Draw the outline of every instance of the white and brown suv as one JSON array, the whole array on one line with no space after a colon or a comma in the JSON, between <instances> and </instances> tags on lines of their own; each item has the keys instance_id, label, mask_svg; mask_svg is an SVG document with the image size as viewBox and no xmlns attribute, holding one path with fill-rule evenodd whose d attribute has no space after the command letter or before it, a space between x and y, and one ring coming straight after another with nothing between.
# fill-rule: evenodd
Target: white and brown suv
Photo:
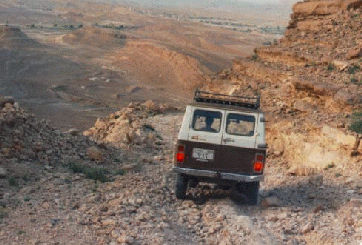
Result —
<instances>
[{"instance_id":1,"label":"white and brown suv","mask_svg":"<svg viewBox=\"0 0 362 245\"><path fill-rule=\"evenodd\" d=\"M244 192L248 198L250 204L257 204L259 187L259 183L263 178L263 172L265 164L266 151L265 132L265 121L263 113L259 110L260 104L260 97L231 96L219 94L214 94L202 91L196 91L193 104L187 106L180 131L178 137L174 161L175 165L173 170L177 173L176 188L176 197L183 200L186 196L186 192L189 185L193 186L199 182L212 182L220 185L233 187L240 191Z\"/></svg>"}]
</instances>

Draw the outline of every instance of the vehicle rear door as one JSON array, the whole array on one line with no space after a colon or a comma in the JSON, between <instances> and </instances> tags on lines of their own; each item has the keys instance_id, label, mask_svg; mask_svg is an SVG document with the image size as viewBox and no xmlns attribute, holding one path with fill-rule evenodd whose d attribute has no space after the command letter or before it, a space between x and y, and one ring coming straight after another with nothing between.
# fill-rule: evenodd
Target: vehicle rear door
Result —
<instances>
[{"instance_id":1,"label":"vehicle rear door","mask_svg":"<svg viewBox=\"0 0 362 245\"><path fill-rule=\"evenodd\" d=\"M193 108L193 116L191 122L189 133L189 141L198 142L203 142L211 144L221 144L222 134L222 128L223 118L225 111L221 110L206 108Z\"/></svg>"},{"instance_id":2,"label":"vehicle rear door","mask_svg":"<svg viewBox=\"0 0 362 245\"><path fill-rule=\"evenodd\" d=\"M221 144L222 148L224 163L222 167L224 171L242 173L249 174L253 172L253 166L256 154L258 150L256 150L257 125L258 119L258 113L237 112L231 111L226 111L225 114L225 120Z\"/></svg>"},{"instance_id":3,"label":"vehicle rear door","mask_svg":"<svg viewBox=\"0 0 362 245\"><path fill-rule=\"evenodd\" d=\"M192 112L193 114L190 124L190 128L188 137L188 141L185 147L186 155L185 164L189 167L199 169L206 169L211 170L215 169L215 163L222 161L221 150L222 130L224 123L224 117L225 111L220 109L204 108L195 107Z\"/></svg>"}]
</instances>

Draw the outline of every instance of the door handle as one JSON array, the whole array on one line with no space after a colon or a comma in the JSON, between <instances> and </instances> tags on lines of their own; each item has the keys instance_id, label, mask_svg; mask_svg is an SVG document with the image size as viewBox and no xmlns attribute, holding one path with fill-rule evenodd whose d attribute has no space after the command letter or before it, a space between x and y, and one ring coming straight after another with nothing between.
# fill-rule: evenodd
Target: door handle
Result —
<instances>
[{"instance_id":1,"label":"door handle","mask_svg":"<svg viewBox=\"0 0 362 245\"><path fill-rule=\"evenodd\" d=\"M234 140L230 138L226 138L222 140L226 143L230 142L234 142Z\"/></svg>"},{"instance_id":2,"label":"door handle","mask_svg":"<svg viewBox=\"0 0 362 245\"><path fill-rule=\"evenodd\" d=\"M191 136L191 139L196 140L203 141L207 141L203 138L198 136Z\"/></svg>"}]
</instances>

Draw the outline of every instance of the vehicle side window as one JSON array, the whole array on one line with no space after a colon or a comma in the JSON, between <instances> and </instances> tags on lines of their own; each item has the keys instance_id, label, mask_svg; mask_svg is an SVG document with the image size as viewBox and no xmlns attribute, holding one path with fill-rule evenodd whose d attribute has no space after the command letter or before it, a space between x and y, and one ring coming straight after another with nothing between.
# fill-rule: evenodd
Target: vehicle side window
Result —
<instances>
[{"instance_id":1,"label":"vehicle side window","mask_svg":"<svg viewBox=\"0 0 362 245\"><path fill-rule=\"evenodd\" d=\"M245 136L252 136L254 135L255 123L255 117L253 116L238 114L231 113L227 115L226 131L227 133L232 135Z\"/></svg>"},{"instance_id":2,"label":"vehicle side window","mask_svg":"<svg viewBox=\"0 0 362 245\"><path fill-rule=\"evenodd\" d=\"M222 113L220 112L215 111L201 110L198 109L194 111L193 121L192 124L192 128L197 131L202 131L215 133L220 132Z\"/></svg>"}]
</instances>

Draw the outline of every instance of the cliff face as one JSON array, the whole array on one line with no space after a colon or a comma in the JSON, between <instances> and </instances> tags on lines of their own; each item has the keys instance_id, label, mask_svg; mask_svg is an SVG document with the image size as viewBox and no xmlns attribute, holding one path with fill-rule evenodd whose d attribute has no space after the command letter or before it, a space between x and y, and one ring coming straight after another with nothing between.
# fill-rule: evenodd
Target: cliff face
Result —
<instances>
[{"instance_id":1,"label":"cliff face","mask_svg":"<svg viewBox=\"0 0 362 245\"><path fill-rule=\"evenodd\" d=\"M361 26L361 7L362 1L352 0L346 1L332 0L330 1L306 1L295 4L289 25L284 37L270 46L266 46L256 49L254 57L236 61L231 69L221 72L215 81L206 87L207 89L232 94L241 94L247 91L260 93L262 97L262 108L269 117L267 141L270 147L270 157L279 157L293 168L306 167L320 170L330 164L335 164L342 166L361 160L358 150L359 137L347 128L350 123L350 115L361 109L362 91L361 87L362 75L360 70L362 41ZM351 157L351 153L358 156Z\"/></svg>"},{"instance_id":2,"label":"cliff face","mask_svg":"<svg viewBox=\"0 0 362 245\"><path fill-rule=\"evenodd\" d=\"M293 7L293 13L291 17L291 24L296 23L300 21L309 17L313 18L317 16L324 16L338 13L339 12L353 9L357 9L361 7L361 1L357 0L309 0L311 1L297 2Z\"/></svg>"},{"instance_id":3,"label":"cliff face","mask_svg":"<svg viewBox=\"0 0 362 245\"><path fill-rule=\"evenodd\" d=\"M362 0L346 0L348 1L337 0L333 1L310 1L297 3L293 8L293 13L284 38L279 46L292 48L295 51L301 51L296 56L304 56L306 61L318 63L330 63L333 59L348 60L360 57L361 47L361 20L360 11L362 4ZM307 51L303 55L302 51Z\"/></svg>"}]
</instances>

